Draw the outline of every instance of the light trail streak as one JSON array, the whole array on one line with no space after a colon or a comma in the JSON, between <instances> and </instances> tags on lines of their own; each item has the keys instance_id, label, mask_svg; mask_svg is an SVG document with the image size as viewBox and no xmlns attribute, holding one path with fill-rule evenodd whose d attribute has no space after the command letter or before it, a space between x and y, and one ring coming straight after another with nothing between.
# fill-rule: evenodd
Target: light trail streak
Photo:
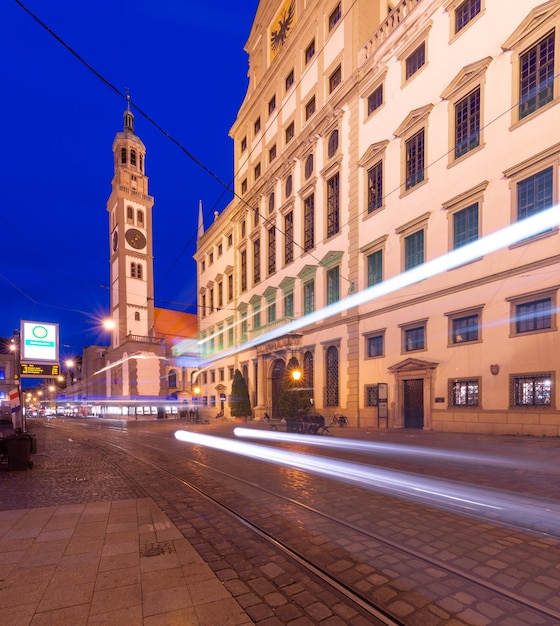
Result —
<instances>
[{"instance_id":1,"label":"light trail streak","mask_svg":"<svg viewBox=\"0 0 560 626\"><path fill-rule=\"evenodd\" d=\"M178 440L252 458L257 460L303 471L377 492L386 493L403 499L419 501L426 505L461 514L482 517L495 523L504 523L539 533L544 533L560 537L560 506L555 502L541 498L525 496L494 489L469 485L449 480L422 477L403 471L381 469L357 463L340 461L318 456L312 456L267 446L180 430L174 434Z\"/></svg>"},{"instance_id":2,"label":"light trail streak","mask_svg":"<svg viewBox=\"0 0 560 626\"><path fill-rule=\"evenodd\" d=\"M322 436L296 434L238 427L233 430L235 435L242 438L257 439L286 443L304 444L310 446L321 448L344 450L358 453L400 457L404 455L408 457L425 458L436 460L452 460L456 462L482 463L489 466L511 467L516 469L525 468L539 468L543 467L543 462L526 459L490 456L476 453L466 453L455 450L449 451L426 447L409 446L400 444L368 442L352 439L332 439ZM554 469L547 465L547 471ZM557 470L560 472L560 465Z\"/></svg>"},{"instance_id":3,"label":"light trail streak","mask_svg":"<svg viewBox=\"0 0 560 626\"><path fill-rule=\"evenodd\" d=\"M214 358L210 357L202 361L210 364L218 358L224 358L254 347L318 322L375 299L392 293L439 274L469 263L479 258L556 227L560 224L560 205L556 205L532 216L509 225L484 237L397 275L382 282L350 295L321 309L286 323L246 342L239 346L222 351ZM209 337L198 341L199 350L204 351L204 344L211 339Z\"/></svg>"}]
</instances>

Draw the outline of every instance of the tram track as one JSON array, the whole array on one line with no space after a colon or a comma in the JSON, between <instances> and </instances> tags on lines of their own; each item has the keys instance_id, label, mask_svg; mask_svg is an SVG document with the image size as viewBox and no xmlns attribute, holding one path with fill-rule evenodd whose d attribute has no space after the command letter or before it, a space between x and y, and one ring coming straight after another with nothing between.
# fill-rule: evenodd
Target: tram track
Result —
<instances>
[{"instance_id":1,"label":"tram track","mask_svg":"<svg viewBox=\"0 0 560 626\"><path fill-rule=\"evenodd\" d=\"M107 441L96 437L95 445L118 451L125 457L155 470L219 509L282 553L356 607L362 615L367 614L372 624L410 624L408 618L391 613L390 606L395 603L375 601L375 589L353 584L347 576L334 574L331 562L317 558L317 551L313 549L321 541L342 553L341 542L336 539L344 536L348 545L366 545L377 554L376 564L367 566L378 577L388 578L387 565L390 556L393 562L407 563L412 570L432 571L432 582L425 580L425 591L445 579L445 588L459 589L488 604L502 607L503 619L492 620L493 624L508 624L506 615L526 615L525 619L517 617L517 623L560 624L560 614L552 607L536 601L434 557L391 541L387 537L301 501L273 491L258 483L236 476L195 459L181 459L181 463L186 463L206 474L206 483L202 486L186 478L184 466L178 471L170 466L167 451L158 446L140 441L135 436L134 447L141 446L145 453L140 454L121 442ZM296 541L295 545L276 531L279 523L271 518L278 517L297 519L303 532L312 538L314 529L319 529L308 550ZM353 568L365 568L368 559L359 559L348 552L343 556L352 565L344 570L346 575ZM439 609L437 598L432 598L434 609L424 606L423 613L443 613L443 609ZM258 519L262 512L253 510L251 502L259 502L260 508L275 512ZM399 588L396 578L407 578L400 573L392 582L394 588ZM208 481L208 472L219 478ZM257 513L256 517L245 512ZM422 614L422 606L417 609Z\"/></svg>"}]
</instances>

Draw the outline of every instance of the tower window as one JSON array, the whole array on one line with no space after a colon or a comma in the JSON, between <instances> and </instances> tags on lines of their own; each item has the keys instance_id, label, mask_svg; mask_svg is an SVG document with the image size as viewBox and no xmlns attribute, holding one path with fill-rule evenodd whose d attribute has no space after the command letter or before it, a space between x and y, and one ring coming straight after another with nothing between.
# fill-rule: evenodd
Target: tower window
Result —
<instances>
[{"instance_id":1,"label":"tower window","mask_svg":"<svg viewBox=\"0 0 560 626\"><path fill-rule=\"evenodd\" d=\"M142 174L143 170L143 158L142 154L139 154L139 170Z\"/></svg>"},{"instance_id":2,"label":"tower window","mask_svg":"<svg viewBox=\"0 0 560 626\"><path fill-rule=\"evenodd\" d=\"M131 150L130 155L130 163L132 166L136 166L136 152L135 150Z\"/></svg>"},{"instance_id":3,"label":"tower window","mask_svg":"<svg viewBox=\"0 0 560 626\"><path fill-rule=\"evenodd\" d=\"M121 163L126 164L127 162L127 149L125 148L121 148Z\"/></svg>"},{"instance_id":4,"label":"tower window","mask_svg":"<svg viewBox=\"0 0 560 626\"><path fill-rule=\"evenodd\" d=\"M135 321L140 321L140 314L139 312L135 312Z\"/></svg>"},{"instance_id":5,"label":"tower window","mask_svg":"<svg viewBox=\"0 0 560 626\"><path fill-rule=\"evenodd\" d=\"M127 210L127 222L129 223L133 223L134 217L134 212L132 207L128 205Z\"/></svg>"},{"instance_id":6,"label":"tower window","mask_svg":"<svg viewBox=\"0 0 560 626\"><path fill-rule=\"evenodd\" d=\"M137 221L138 225L143 225L144 223L144 215L143 211L139 210L137 212Z\"/></svg>"}]
</instances>

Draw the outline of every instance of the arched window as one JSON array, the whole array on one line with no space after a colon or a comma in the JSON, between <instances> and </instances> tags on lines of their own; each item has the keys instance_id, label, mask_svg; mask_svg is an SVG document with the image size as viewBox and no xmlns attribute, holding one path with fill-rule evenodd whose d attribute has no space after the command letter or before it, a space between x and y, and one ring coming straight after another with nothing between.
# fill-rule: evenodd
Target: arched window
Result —
<instances>
[{"instance_id":1,"label":"arched window","mask_svg":"<svg viewBox=\"0 0 560 626\"><path fill-rule=\"evenodd\" d=\"M131 263L130 266L130 274L132 278L135 278L136 276L136 263Z\"/></svg>"},{"instance_id":2,"label":"arched window","mask_svg":"<svg viewBox=\"0 0 560 626\"><path fill-rule=\"evenodd\" d=\"M339 405L339 359L337 346L329 346L326 351L325 360L326 377L325 400L325 406L331 407L331 406L335 407Z\"/></svg>"},{"instance_id":3,"label":"arched window","mask_svg":"<svg viewBox=\"0 0 560 626\"><path fill-rule=\"evenodd\" d=\"M309 154L305 162L304 173L306 181L308 179L309 179L313 172L314 164L313 154Z\"/></svg>"},{"instance_id":4,"label":"arched window","mask_svg":"<svg viewBox=\"0 0 560 626\"><path fill-rule=\"evenodd\" d=\"M293 184L292 179L292 175L289 175L286 180L285 185L285 194L286 198L290 197L292 193Z\"/></svg>"},{"instance_id":5,"label":"arched window","mask_svg":"<svg viewBox=\"0 0 560 626\"><path fill-rule=\"evenodd\" d=\"M244 379L248 389L249 387L249 383L248 368L247 364L246 364L242 366L242 373L243 379Z\"/></svg>"},{"instance_id":6,"label":"arched window","mask_svg":"<svg viewBox=\"0 0 560 626\"><path fill-rule=\"evenodd\" d=\"M130 162L132 166L136 166L136 151L132 149L131 148L130 155Z\"/></svg>"},{"instance_id":7,"label":"arched window","mask_svg":"<svg viewBox=\"0 0 560 626\"><path fill-rule=\"evenodd\" d=\"M126 164L127 162L127 149L125 148L121 148L121 162L122 164Z\"/></svg>"},{"instance_id":8,"label":"arched window","mask_svg":"<svg viewBox=\"0 0 560 626\"><path fill-rule=\"evenodd\" d=\"M135 321L140 321L140 314L139 312L135 312L134 318L135 316Z\"/></svg>"},{"instance_id":9,"label":"arched window","mask_svg":"<svg viewBox=\"0 0 560 626\"><path fill-rule=\"evenodd\" d=\"M270 214L271 213L274 211L275 205L275 196L273 191L269 196L268 205L268 209Z\"/></svg>"},{"instance_id":10,"label":"arched window","mask_svg":"<svg viewBox=\"0 0 560 626\"><path fill-rule=\"evenodd\" d=\"M309 390L309 394L312 399L314 396L314 369L313 356L312 352L308 351L304 353L303 360L303 378L305 385L305 387Z\"/></svg>"},{"instance_id":11,"label":"arched window","mask_svg":"<svg viewBox=\"0 0 560 626\"><path fill-rule=\"evenodd\" d=\"M143 211L139 210L137 210L137 224L139 225L143 225L144 223L144 215Z\"/></svg>"},{"instance_id":12,"label":"arched window","mask_svg":"<svg viewBox=\"0 0 560 626\"><path fill-rule=\"evenodd\" d=\"M339 144L339 135L338 130L334 130L329 137L328 144L328 158L333 157L336 152L338 148Z\"/></svg>"},{"instance_id":13,"label":"arched window","mask_svg":"<svg viewBox=\"0 0 560 626\"><path fill-rule=\"evenodd\" d=\"M134 217L134 212L133 207L129 206L127 206L127 222L129 223L133 223Z\"/></svg>"},{"instance_id":14,"label":"arched window","mask_svg":"<svg viewBox=\"0 0 560 626\"><path fill-rule=\"evenodd\" d=\"M175 370L170 370L168 376L168 384L169 388L177 388L177 374Z\"/></svg>"},{"instance_id":15,"label":"arched window","mask_svg":"<svg viewBox=\"0 0 560 626\"><path fill-rule=\"evenodd\" d=\"M142 154L139 154L139 169L140 173L143 173L143 158Z\"/></svg>"},{"instance_id":16,"label":"arched window","mask_svg":"<svg viewBox=\"0 0 560 626\"><path fill-rule=\"evenodd\" d=\"M137 264L137 278L139 279L143 279L143 267L141 264Z\"/></svg>"}]
</instances>

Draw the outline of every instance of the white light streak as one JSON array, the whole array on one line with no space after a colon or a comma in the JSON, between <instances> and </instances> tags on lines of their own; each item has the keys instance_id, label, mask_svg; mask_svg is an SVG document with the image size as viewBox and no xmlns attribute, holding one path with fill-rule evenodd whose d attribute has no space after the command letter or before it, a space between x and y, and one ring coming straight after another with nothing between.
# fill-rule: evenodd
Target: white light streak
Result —
<instances>
[{"instance_id":1,"label":"white light streak","mask_svg":"<svg viewBox=\"0 0 560 626\"><path fill-rule=\"evenodd\" d=\"M204 361L210 363L217 358L224 358L290 333L375 299L389 294L441 273L471 262L479 258L558 226L560 222L560 205L555 205L528 218L518 221L484 237L391 278L349 296L314 312L293 320L260 335L236 347L222 351L214 358L210 357ZM199 350L208 339L198 341Z\"/></svg>"},{"instance_id":2,"label":"white light streak","mask_svg":"<svg viewBox=\"0 0 560 626\"><path fill-rule=\"evenodd\" d=\"M412 446L382 442L369 442L352 439L328 438L330 437L286 433L275 431L237 427L233 431L235 435L241 438L271 440L281 443L291 443L304 444L314 447L343 450L371 455L393 456L401 459L405 454L407 458L429 458L435 460L452 460L456 462L464 462L484 464L492 466L510 467L515 469L526 468L541 468L544 462L531 459L525 459L490 456L477 453L466 453L455 450L447 450L425 447ZM549 467L547 471L556 469ZM557 470L560 474L560 465Z\"/></svg>"},{"instance_id":3,"label":"white light streak","mask_svg":"<svg viewBox=\"0 0 560 626\"><path fill-rule=\"evenodd\" d=\"M507 523L533 531L560 536L560 506L553 501L441 479L421 477L407 472L377 468L361 464L308 455L277 448L179 430L174 434L178 440L219 450L303 471L333 480L350 484L376 492L386 493L400 498L420 501L424 504L456 513L481 516L495 522Z\"/></svg>"}]
</instances>

